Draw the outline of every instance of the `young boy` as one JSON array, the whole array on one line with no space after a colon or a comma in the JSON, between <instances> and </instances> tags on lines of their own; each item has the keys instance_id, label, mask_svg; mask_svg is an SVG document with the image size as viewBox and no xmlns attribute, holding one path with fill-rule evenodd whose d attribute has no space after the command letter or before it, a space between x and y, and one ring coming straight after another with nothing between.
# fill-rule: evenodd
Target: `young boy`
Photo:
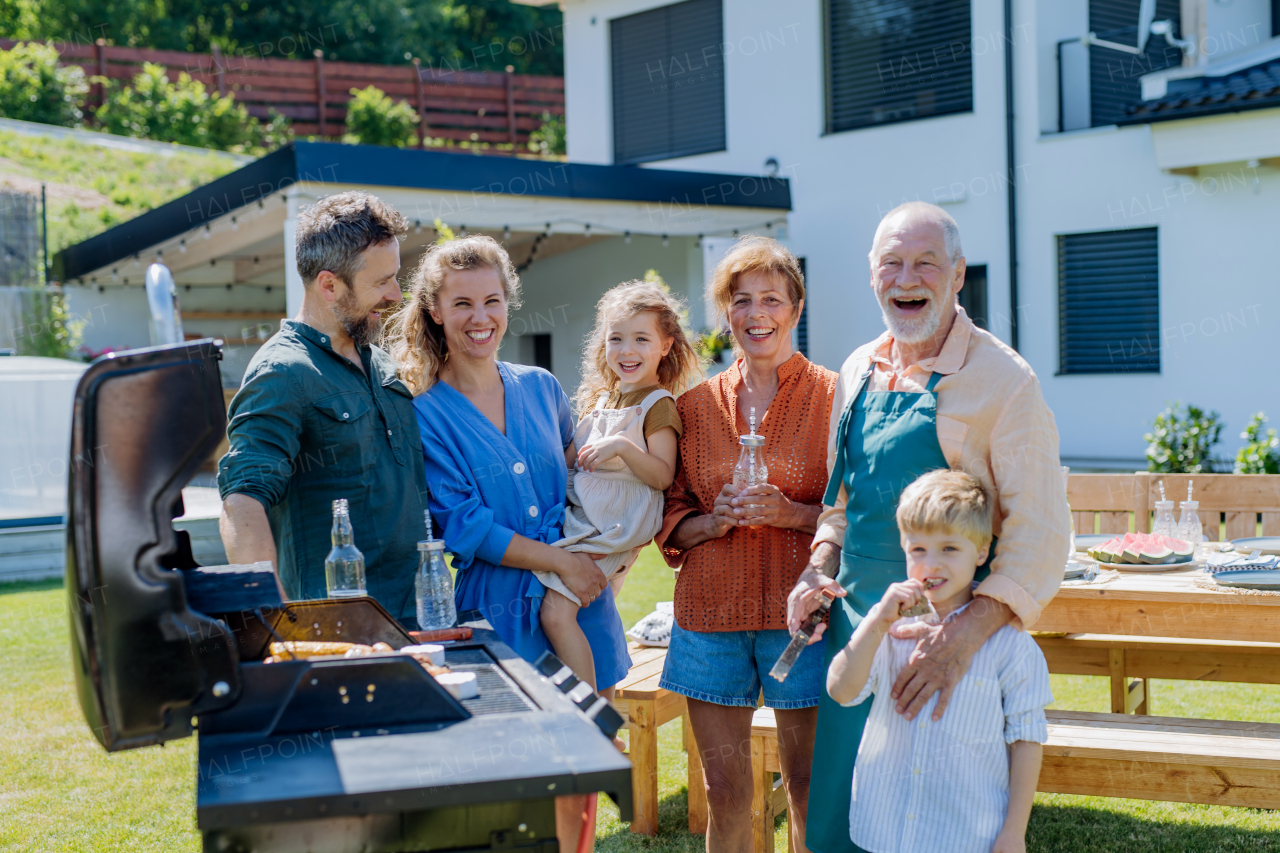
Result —
<instances>
[{"instance_id":1,"label":"young boy","mask_svg":"<svg viewBox=\"0 0 1280 853\"><path fill-rule=\"evenodd\" d=\"M907 561L908 581L893 584L860 623L847 646L834 656L826 686L834 701L852 707L875 695L856 760L850 815L850 836L855 845L872 852L935 850L981 853L1025 853L1025 834L1048 732L1043 708L1052 701L1046 662L1036 643L1024 632L1006 625L985 642L957 686L941 720L931 721L936 695L913 721L897 713L889 692L916 643L886 634L904 610L930 603L943 622L972 603L971 585L977 567L986 561L992 537L992 505L979 480L959 471L934 471L913 482L902 494L896 516Z\"/></svg>"}]
</instances>

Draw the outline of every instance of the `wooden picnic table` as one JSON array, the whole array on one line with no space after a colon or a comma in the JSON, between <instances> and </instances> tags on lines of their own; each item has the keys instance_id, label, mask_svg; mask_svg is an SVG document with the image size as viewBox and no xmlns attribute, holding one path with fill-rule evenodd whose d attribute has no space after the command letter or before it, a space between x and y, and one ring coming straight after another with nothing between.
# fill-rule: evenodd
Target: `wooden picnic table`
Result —
<instances>
[{"instance_id":1,"label":"wooden picnic table","mask_svg":"<svg viewBox=\"0 0 1280 853\"><path fill-rule=\"evenodd\" d=\"M1100 585L1062 587L1034 625L1035 631L1085 633L1226 641L1280 643L1280 596L1214 591L1197 586L1193 581L1206 576L1198 569L1157 573L1122 573L1117 580Z\"/></svg>"}]
</instances>

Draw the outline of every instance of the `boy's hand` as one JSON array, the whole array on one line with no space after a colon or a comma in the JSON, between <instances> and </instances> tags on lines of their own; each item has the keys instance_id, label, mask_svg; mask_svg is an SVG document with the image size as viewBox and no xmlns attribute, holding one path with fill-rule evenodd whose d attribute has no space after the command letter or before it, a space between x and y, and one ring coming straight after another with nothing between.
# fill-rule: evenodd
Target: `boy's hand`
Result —
<instances>
[{"instance_id":1,"label":"boy's hand","mask_svg":"<svg viewBox=\"0 0 1280 853\"><path fill-rule=\"evenodd\" d=\"M997 837L993 846L992 853L1026 853L1025 835L1009 830L1004 830Z\"/></svg>"},{"instance_id":2,"label":"boy's hand","mask_svg":"<svg viewBox=\"0 0 1280 853\"><path fill-rule=\"evenodd\" d=\"M869 614L869 618L873 618L879 623L878 627L884 631L901 617L900 612L926 600L922 583L914 578L904 582L894 583L889 586L877 607L875 614Z\"/></svg>"}]
</instances>

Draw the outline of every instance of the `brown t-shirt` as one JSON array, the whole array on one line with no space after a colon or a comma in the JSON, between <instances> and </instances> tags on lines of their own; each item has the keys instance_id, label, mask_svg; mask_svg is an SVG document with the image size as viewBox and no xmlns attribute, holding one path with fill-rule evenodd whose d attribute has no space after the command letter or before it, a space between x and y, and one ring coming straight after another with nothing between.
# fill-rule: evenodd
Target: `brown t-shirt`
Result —
<instances>
[{"instance_id":1,"label":"brown t-shirt","mask_svg":"<svg viewBox=\"0 0 1280 853\"><path fill-rule=\"evenodd\" d=\"M684 432L675 399L667 397L659 400L651 407L645 418L643 430L643 434L646 439L663 428L670 427L674 429L678 437ZM655 391L660 390L660 386L655 385L649 387L626 393L615 390L610 393L605 405L606 408L619 409L641 405L646 397Z\"/></svg>"}]
</instances>

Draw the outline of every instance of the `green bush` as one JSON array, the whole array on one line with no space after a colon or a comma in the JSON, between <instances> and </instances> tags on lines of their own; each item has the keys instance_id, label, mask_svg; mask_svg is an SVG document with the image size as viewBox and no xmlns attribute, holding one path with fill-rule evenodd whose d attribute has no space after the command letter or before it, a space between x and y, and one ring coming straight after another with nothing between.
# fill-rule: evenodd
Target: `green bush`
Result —
<instances>
[{"instance_id":1,"label":"green bush","mask_svg":"<svg viewBox=\"0 0 1280 853\"><path fill-rule=\"evenodd\" d=\"M413 108L406 103L397 103L383 91L371 85L363 90L351 89L352 99L347 103L346 133L342 141L352 144L359 144L402 147L414 144L418 117Z\"/></svg>"},{"instance_id":2,"label":"green bush","mask_svg":"<svg viewBox=\"0 0 1280 853\"><path fill-rule=\"evenodd\" d=\"M24 43L6 51L0 49L0 117L64 126L75 126L82 118L80 107L88 88L83 70L77 66L59 67L58 53L54 48L34 43Z\"/></svg>"},{"instance_id":3,"label":"green bush","mask_svg":"<svg viewBox=\"0 0 1280 853\"><path fill-rule=\"evenodd\" d=\"M1219 443L1222 426L1219 413L1206 411L1189 404L1184 413L1179 413L1180 403L1176 402L1156 416L1153 431L1143 436L1149 444L1146 453L1149 471L1163 473L1210 473L1213 469L1211 454L1213 446Z\"/></svg>"},{"instance_id":4,"label":"green bush","mask_svg":"<svg viewBox=\"0 0 1280 853\"><path fill-rule=\"evenodd\" d=\"M1269 428L1263 435L1263 426L1268 422L1263 412L1258 412L1251 419L1244 432L1239 436L1248 442L1237 453L1233 473L1242 474L1276 474L1280 472L1280 439L1275 428Z\"/></svg>"},{"instance_id":5,"label":"green bush","mask_svg":"<svg viewBox=\"0 0 1280 853\"><path fill-rule=\"evenodd\" d=\"M208 92L202 82L192 80L189 74L182 72L176 82L168 80L164 67L147 62L129 86L111 85L106 103L97 111L96 117L106 131L116 134L215 149L243 152L258 152L275 148L287 141L290 135L286 119L273 111L267 123L259 122L231 97Z\"/></svg>"},{"instance_id":6,"label":"green bush","mask_svg":"<svg viewBox=\"0 0 1280 853\"><path fill-rule=\"evenodd\" d=\"M23 301L23 327L18 338L18 353L22 355L67 359L72 358L81 340L84 322L73 317L67 307L65 296L60 289L49 287L32 288Z\"/></svg>"},{"instance_id":7,"label":"green bush","mask_svg":"<svg viewBox=\"0 0 1280 853\"><path fill-rule=\"evenodd\" d=\"M545 156L564 156L566 152L566 137L567 133L564 115L555 116L545 111L542 115L542 125L531 133L528 144L530 149Z\"/></svg>"}]
</instances>

